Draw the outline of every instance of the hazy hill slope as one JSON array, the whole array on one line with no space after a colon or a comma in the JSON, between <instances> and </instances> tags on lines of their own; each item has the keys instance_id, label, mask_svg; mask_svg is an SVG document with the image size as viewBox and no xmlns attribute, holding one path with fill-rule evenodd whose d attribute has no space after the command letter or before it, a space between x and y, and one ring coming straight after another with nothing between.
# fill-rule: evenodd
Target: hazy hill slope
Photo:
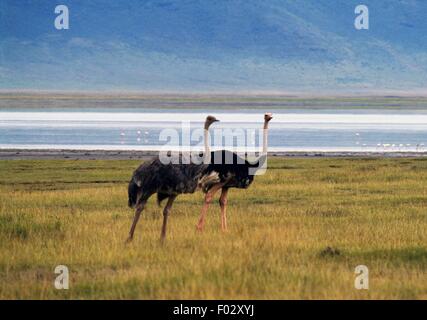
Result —
<instances>
[{"instance_id":1,"label":"hazy hill slope","mask_svg":"<svg viewBox=\"0 0 427 320\"><path fill-rule=\"evenodd\" d=\"M354 27L354 8L360 1L328 1L324 0L290 1L189 1L178 0L164 1L67 1L70 12L70 30L57 31L53 26L55 1L44 2L3 0L0 4L0 88L85 89L198 90L301 90L319 90L324 89L342 91L365 89L402 89L423 88L427 83L427 18L427 2L420 0L372 0L363 2L370 8L370 31L357 31Z\"/></svg>"}]
</instances>

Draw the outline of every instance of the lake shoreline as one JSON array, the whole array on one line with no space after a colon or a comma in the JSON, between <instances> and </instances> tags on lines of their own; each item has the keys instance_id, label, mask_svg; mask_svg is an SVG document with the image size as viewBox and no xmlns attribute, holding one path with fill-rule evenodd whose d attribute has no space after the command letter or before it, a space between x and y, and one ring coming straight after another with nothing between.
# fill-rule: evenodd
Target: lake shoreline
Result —
<instances>
[{"instance_id":1,"label":"lake shoreline","mask_svg":"<svg viewBox=\"0 0 427 320\"><path fill-rule=\"evenodd\" d=\"M153 157L157 155L159 151L123 150L75 150L69 149L65 150L57 149L0 149L0 160L55 160L59 159L78 160L145 160ZM278 152L269 152L269 157L290 158L378 158L422 158L427 157L427 152L380 152L346 151L338 152L312 151L306 152L302 151L294 152L290 151Z\"/></svg>"}]
</instances>

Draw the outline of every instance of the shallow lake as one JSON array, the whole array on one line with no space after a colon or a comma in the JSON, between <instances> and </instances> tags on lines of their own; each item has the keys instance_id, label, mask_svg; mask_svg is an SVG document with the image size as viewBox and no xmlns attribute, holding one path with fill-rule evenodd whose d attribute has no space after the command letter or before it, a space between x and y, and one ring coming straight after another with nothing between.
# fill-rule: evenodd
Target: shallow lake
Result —
<instances>
[{"instance_id":1,"label":"shallow lake","mask_svg":"<svg viewBox=\"0 0 427 320\"><path fill-rule=\"evenodd\" d=\"M258 147L262 139L263 112L251 109L245 110L223 110L193 111L186 109L173 108L156 111L151 109L99 108L65 108L55 109L37 108L25 109L13 108L0 110L0 148L99 149L115 149L156 150L167 144L172 148L177 146L200 145L200 134L204 118L209 114L215 115L221 121L211 126L212 144L216 147ZM360 110L322 110L305 108L304 110L290 109L274 110L274 119L270 122L269 141L270 150L277 151L424 151L427 143L427 113L420 111L389 110L385 112L380 109ZM175 131L179 140L164 138Z\"/></svg>"}]
</instances>

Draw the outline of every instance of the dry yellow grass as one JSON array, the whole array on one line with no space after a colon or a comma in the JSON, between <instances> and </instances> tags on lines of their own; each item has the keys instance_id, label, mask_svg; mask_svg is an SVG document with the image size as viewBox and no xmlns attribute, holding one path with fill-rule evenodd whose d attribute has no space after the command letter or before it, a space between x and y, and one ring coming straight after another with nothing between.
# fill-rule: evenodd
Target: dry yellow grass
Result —
<instances>
[{"instance_id":1,"label":"dry yellow grass","mask_svg":"<svg viewBox=\"0 0 427 320\"><path fill-rule=\"evenodd\" d=\"M175 203L170 219L167 242L163 247L159 242L161 214L153 198L138 225L134 242L129 245L124 244L133 214L127 206L126 183L139 161L29 161L0 161L0 299L86 299L134 298L143 299L230 299L385 299L427 299L427 193L427 159L276 159L270 162L267 175L257 177L249 190L231 190L229 197L229 233L223 234L220 230L219 207L215 202L210 209L205 233L197 234L195 227L202 202L202 193L180 196ZM53 285L55 265L68 265L71 277L69 290L56 290ZM370 273L370 290L354 289L354 268L361 264L368 265ZM340 254L324 253L327 246L336 249Z\"/></svg>"}]
</instances>

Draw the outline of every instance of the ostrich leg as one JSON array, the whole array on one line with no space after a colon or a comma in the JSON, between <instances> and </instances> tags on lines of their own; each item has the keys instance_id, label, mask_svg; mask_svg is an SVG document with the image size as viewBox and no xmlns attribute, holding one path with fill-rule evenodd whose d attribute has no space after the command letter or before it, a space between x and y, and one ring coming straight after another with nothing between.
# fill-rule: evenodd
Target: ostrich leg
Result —
<instances>
[{"instance_id":1,"label":"ostrich leg","mask_svg":"<svg viewBox=\"0 0 427 320\"><path fill-rule=\"evenodd\" d=\"M228 192L228 188L224 187L222 190L221 195L219 201L221 209L221 225L222 231L227 231L227 227L226 210L228 200L227 199Z\"/></svg>"},{"instance_id":2,"label":"ostrich leg","mask_svg":"<svg viewBox=\"0 0 427 320\"><path fill-rule=\"evenodd\" d=\"M130 242L132 241L135 229L141 213L143 210L145 206L146 202L142 202L137 205L134 218L129 234L129 236L126 242Z\"/></svg>"},{"instance_id":3,"label":"ostrich leg","mask_svg":"<svg viewBox=\"0 0 427 320\"><path fill-rule=\"evenodd\" d=\"M221 189L224 184L222 183L220 184L215 185L206 193L205 198L205 202L203 206L201 214L197 226L196 226L198 231L202 231L204 226L206 214L209 206L213 199L213 197L218 190Z\"/></svg>"},{"instance_id":4,"label":"ostrich leg","mask_svg":"<svg viewBox=\"0 0 427 320\"><path fill-rule=\"evenodd\" d=\"M168 197L168 201L165 207L164 206L163 217L163 222L161 234L161 238L160 239L162 243L164 241L166 236L167 222L168 216L173 203L176 197L176 195L175 195Z\"/></svg>"}]
</instances>

